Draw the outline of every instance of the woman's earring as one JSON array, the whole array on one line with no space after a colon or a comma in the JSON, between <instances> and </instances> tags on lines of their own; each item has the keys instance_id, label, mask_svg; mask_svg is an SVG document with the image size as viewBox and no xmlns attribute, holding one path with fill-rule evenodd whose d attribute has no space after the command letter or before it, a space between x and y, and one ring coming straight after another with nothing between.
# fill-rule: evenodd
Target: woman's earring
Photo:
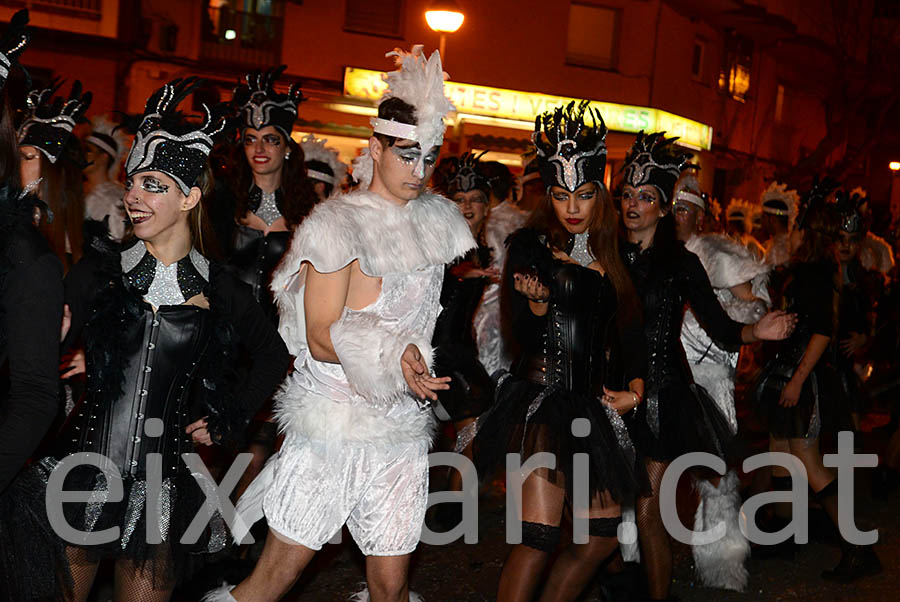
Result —
<instances>
[{"instance_id":1,"label":"woman's earring","mask_svg":"<svg viewBox=\"0 0 900 602\"><path fill-rule=\"evenodd\" d=\"M284 159L287 160L290 158L290 151L289 151L285 153Z\"/></svg>"}]
</instances>

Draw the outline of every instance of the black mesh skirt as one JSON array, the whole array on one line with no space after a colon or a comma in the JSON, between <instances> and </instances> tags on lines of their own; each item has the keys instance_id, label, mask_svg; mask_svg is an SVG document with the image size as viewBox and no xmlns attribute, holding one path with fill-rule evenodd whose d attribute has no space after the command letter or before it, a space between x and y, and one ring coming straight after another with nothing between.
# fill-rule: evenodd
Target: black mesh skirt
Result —
<instances>
[{"instance_id":1,"label":"black mesh skirt","mask_svg":"<svg viewBox=\"0 0 900 602\"><path fill-rule=\"evenodd\" d=\"M615 412L606 408L599 399L558 388L535 383L507 373L498 381L495 404L478 420L478 433L475 439L475 455L476 465L482 477L505 468L507 453L518 453L522 464L534 454L542 452L552 453L556 460L555 469L538 469L536 474L565 487L571 500L573 482L587 480L590 496L607 491L615 501L621 502L646 492L649 487L643 465L636 461L635 452L625 424ZM574 458L587 458L587 470L575 470Z\"/></svg>"}]
</instances>

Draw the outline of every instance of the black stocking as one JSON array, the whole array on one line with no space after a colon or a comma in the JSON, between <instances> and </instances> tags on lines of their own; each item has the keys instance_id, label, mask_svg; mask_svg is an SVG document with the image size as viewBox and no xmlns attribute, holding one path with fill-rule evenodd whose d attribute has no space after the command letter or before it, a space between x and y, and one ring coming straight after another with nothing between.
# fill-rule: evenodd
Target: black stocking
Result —
<instances>
[{"instance_id":1,"label":"black stocking","mask_svg":"<svg viewBox=\"0 0 900 602\"><path fill-rule=\"evenodd\" d=\"M149 560L142 566L136 564L129 560L121 559L116 561L115 574L114 602L126 602L139 600L143 602L168 602L174 588L174 582L164 577L169 571L168 567L158 565L162 560Z\"/></svg>"},{"instance_id":2,"label":"black stocking","mask_svg":"<svg viewBox=\"0 0 900 602\"><path fill-rule=\"evenodd\" d=\"M85 602L89 596L98 568L99 562L91 559L86 551L80 548L70 546L66 548L66 556L69 564L69 568L73 582L72 587L66 593L66 598L67 602Z\"/></svg>"},{"instance_id":3,"label":"black stocking","mask_svg":"<svg viewBox=\"0 0 900 602\"><path fill-rule=\"evenodd\" d=\"M646 467L652 491L651 497L638 497L637 502L636 515L642 560L647 578L649 599L665 600L668 596L672 573L672 555L669 534L665 529L661 518L659 498L661 481L669 463L646 460Z\"/></svg>"},{"instance_id":4,"label":"black stocking","mask_svg":"<svg viewBox=\"0 0 900 602\"><path fill-rule=\"evenodd\" d=\"M615 536L600 537L590 536L588 544L580 544L570 543L561 553L554 564L539 602L567 602L577 599L605 559L617 549L618 541Z\"/></svg>"}]
</instances>

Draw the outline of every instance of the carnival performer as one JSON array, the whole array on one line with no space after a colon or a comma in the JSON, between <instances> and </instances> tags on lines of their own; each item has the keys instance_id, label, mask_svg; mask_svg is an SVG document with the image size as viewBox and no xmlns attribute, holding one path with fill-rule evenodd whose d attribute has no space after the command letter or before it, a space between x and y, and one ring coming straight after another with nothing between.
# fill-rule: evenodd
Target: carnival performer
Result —
<instances>
[{"instance_id":1,"label":"carnival performer","mask_svg":"<svg viewBox=\"0 0 900 602\"><path fill-rule=\"evenodd\" d=\"M682 321L687 303L712 339L724 345L738 346L758 340L785 338L793 326L793 317L782 312L771 312L753 325L733 321L724 311L697 256L687 251L677 239L673 206L675 183L688 164L690 155L674 149L674 138L665 138L664 133L645 134L641 131L627 156L623 169L624 182L621 209L627 240L624 249L625 260L643 305L645 334L649 349L649 362L646 380L646 400L630 418L629 425L636 448L645 463L653 493L637 499L637 517L640 545L651 599L667 599L671 582L672 560L669 538L661 519L659 492L663 474L672 460L685 453L699 451L734 460L732 431L725 416L708 393L694 384L680 339Z\"/></svg>"},{"instance_id":2,"label":"carnival performer","mask_svg":"<svg viewBox=\"0 0 900 602\"><path fill-rule=\"evenodd\" d=\"M717 234L701 234L698 230L707 207L697 179L687 172L676 184L673 209L678 237L689 251L698 257L722 307L731 319L744 324L752 324L760 320L767 311L770 301L767 287L769 267L746 248L729 237ZM724 521L727 530L725 536L715 542L691 546L695 569L703 585L741 591L746 588L748 573L744 565L751 548L740 530L739 515L741 502L739 476L730 470L716 487L703 478L694 481L701 497L695 516L694 532L703 532ZM707 391L727 420L731 435L737 435L738 427L734 393L739 351L720 346L707 333L690 307L685 313L681 329L681 342L694 382Z\"/></svg>"},{"instance_id":3,"label":"carnival performer","mask_svg":"<svg viewBox=\"0 0 900 602\"><path fill-rule=\"evenodd\" d=\"M79 142L72 132L76 125L84 121L84 113L91 104L92 96L90 92L82 92L81 81L74 81L68 100L54 95L63 82L58 82L43 90L30 92L27 99L28 115L19 127L18 134L21 176L24 189L29 192L34 191L47 207L42 213L39 227L67 271L82 257L82 229L84 210L82 171L85 163Z\"/></svg>"},{"instance_id":4,"label":"carnival performer","mask_svg":"<svg viewBox=\"0 0 900 602\"><path fill-rule=\"evenodd\" d=\"M85 179L85 220L106 221L109 236L114 240L121 241L124 235L126 219L123 200L125 191L118 178L124 156L129 147L125 132L110 121L104 115L91 120L91 133L84 139L85 159L87 164L83 171Z\"/></svg>"},{"instance_id":5,"label":"carnival performer","mask_svg":"<svg viewBox=\"0 0 900 602\"><path fill-rule=\"evenodd\" d=\"M450 376L450 389L438 392L438 400L432 405L438 419L452 423L457 434L492 404L494 388L493 382L481 362L476 344L473 320L486 286L498 279L499 272L492 266L491 249L485 245L485 223L490 217L490 182L480 170L479 156L467 153L457 159L455 168L451 173L447 187L446 194L460 209L478 246L463 257L446 267L440 301L442 309L437 319L432 344L435 348L434 371L437 376ZM437 518L442 527L449 530L462 519L461 505L454 503L437 506ZM447 488L452 491L461 491L462 481L460 472L452 469ZM471 445L460 451L472 459Z\"/></svg>"},{"instance_id":6,"label":"carnival performer","mask_svg":"<svg viewBox=\"0 0 900 602\"><path fill-rule=\"evenodd\" d=\"M790 233L793 228L797 211L798 195L796 191L787 189L786 185L773 181L761 195L762 219L762 230L768 237L765 243L765 259L767 263L775 267L784 266L790 260Z\"/></svg>"},{"instance_id":7,"label":"carnival performer","mask_svg":"<svg viewBox=\"0 0 900 602\"><path fill-rule=\"evenodd\" d=\"M819 446L820 434L837 430L847 407L834 367L828 356L829 343L837 331L840 282L835 258L835 243L838 237L839 217L833 207L826 207L825 200L837 185L832 180L814 181L812 189L802 198L795 227L791 234L791 261L775 300L775 304L795 313L800 319L792 336L777 346L775 357L768 362L762 371L756 387L757 405L767 422L770 435L770 451L793 454L803 465L810 489L833 523L838 529L838 482L832 472L824 466ZM841 538L842 555L837 567L822 573L823 578L842 581L848 581L881 572L881 563L871 546L852 545Z\"/></svg>"},{"instance_id":8,"label":"carnival performer","mask_svg":"<svg viewBox=\"0 0 900 602\"><path fill-rule=\"evenodd\" d=\"M759 258L765 257L765 250L762 246L751 234L753 216L760 210L755 205L742 199L733 198L726 208L726 218L725 233L745 246Z\"/></svg>"},{"instance_id":9,"label":"carnival performer","mask_svg":"<svg viewBox=\"0 0 900 602\"><path fill-rule=\"evenodd\" d=\"M298 105L302 99L298 85L292 86L287 93L276 92L275 85L286 67L282 65L263 72L259 71L247 74L244 83L235 89L231 103L239 130L242 153L230 183L230 191L234 200L234 209L229 225L233 235L227 243L227 262L237 277L252 288L253 295L273 324L278 325L278 314L269 286L273 272L287 250L293 230L310 212L318 200L304 165L304 153L290 136L298 114ZM250 464L236 487L236 496L240 495L260 471L276 445L277 427L272 416L272 401L267 401L250 423L246 439L247 449L252 455ZM222 195L216 202L224 202Z\"/></svg>"},{"instance_id":10,"label":"carnival performer","mask_svg":"<svg viewBox=\"0 0 900 602\"><path fill-rule=\"evenodd\" d=\"M5 83L28 41L28 10L15 13L0 40L0 183L0 298L0 600L51 599L57 588L53 549L62 550L53 533L27 509L43 502L32 479L16 478L48 429L58 410L58 353L63 301L62 268L60 262L34 224L34 213L40 202L34 195L23 195L19 187L19 151L6 96Z\"/></svg>"},{"instance_id":11,"label":"carnival performer","mask_svg":"<svg viewBox=\"0 0 900 602\"><path fill-rule=\"evenodd\" d=\"M211 484L194 474L206 470L196 455L192 465L183 454L191 454L195 445L225 444L241 436L256 407L272 393L284 374L289 360L285 346L248 289L219 264L210 262L201 252L207 236L201 201L211 182L206 158L223 121L208 111L201 125L184 119L175 109L198 85L196 78L172 80L149 98L143 116L131 120L136 136L127 159L125 207L136 237L121 250L110 243L107 253L87 256L66 277L67 299L73 299L70 337L77 338L82 329L86 348L87 392L58 437L58 452L35 463L30 472L42 480L45 492L61 480L64 490L93 492L89 500L63 505L64 516L46 516L47 520L64 519L69 526L83 533L67 539L66 555L70 578L63 594L68 602L87 599L101 558L116 559L115 600L167 601L178 579L188 574L198 553L220 550L226 542L222 517L214 517L204 538L198 542L180 543L193 519L203 507ZM248 350L254 364L243 383L233 382L238 343ZM74 452L102 453L107 459L101 467L71 462ZM119 536L96 544L89 537L114 526ZM107 496L113 476L121 486L122 497Z\"/></svg>"},{"instance_id":12,"label":"carnival performer","mask_svg":"<svg viewBox=\"0 0 900 602\"><path fill-rule=\"evenodd\" d=\"M425 512L428 488L428 451L433 431L433 414L429 405L450 379L431 376L433 328L437 317L444 266L476 246L469 229L458 209L449 200L424 190L438 158L444 131L443 117L454 107L443 93L444 76L437 51L427 59L418 45L409 53L394 50L400 69L386 75L387 90L372 121L374 133L365 152L353 165L361 190L331 198L318 205L296 230L289 250L272 279L281 317L280 328L295 358L295 369L276 399L276 412L287 439L239 501L238 514L248 525L265 515L270 530L263 553L251 576L231 591L228 585L207 595L206 601L277 600L286 594L317 551L346 525L366 558L367 590L356 597L381 602L399 602L414 599L406 584L409 556L418 544ZM234 539L241 542L245 534L237 528Z\"/></svg>"},{"instance_id":13,"label":"carnival performer","mask_svg":"<svg viewBox=\"0 0 900 602\"><path fill-rule=\"evenodd\" d=\"M555 467L525 474L521 492L522 543L513 546L501 572L498 601L529 600L541 589L541 600L575 600L599 566L618 546L617 530L621 520L620 502L641 491L644 484L621 414L634 410L644 395L642 378L646 362L635 293L618 252L617 215L603 181L606 158L606 127L597 110L588 111L588 102L572 103L538 117L533 138L545 196L525 226L510 237L504 280L503 319L510 319L518 355L512 371L500 377L496 404L476 421L476 455L481 475L504 466L507 452L521 454L521 462L540 452L554 453ZM542 588L540 578L561 537L561 526L566 504L585 528L560 554ZM574 469L577 453L589 457L585 475ZM584 495L573 496L584 485Z\"/></svg>"},{"instance_id":14,"label":"carnival performer","mask_svg":"<svg viewBox=\"0 0 900 602\"><path fill-rule=\"evenodd\" d=\"M333 148L326 146L327 139L319 139L311 134L304 137L301 141L300 146L303 151L308 177L312 180L316 194L320 200L324 200L337 191L341 191L347 174L347 166L340 160L338 151Z\"/></svg>"},{"instance_id":15,"label":"carnival performer","mask_svg":"<svg viewBox=\"0 0 900 602\"><path fill-rule=\"evenodd\" d=\"M491 207L484 228L484 241L491 254L491 267L500 274L505 264L506 254L506 239L510 234L524 225L528 215L512 202L512 175L506 166L498 162L482 162L484 174L487 178L490 186ZM480 361L487 373L493 375L499 370L509 370L512 361L501 331L500 281L490 281L487 285L474 317L474 326Z\"/></svg>"}]
</instances>

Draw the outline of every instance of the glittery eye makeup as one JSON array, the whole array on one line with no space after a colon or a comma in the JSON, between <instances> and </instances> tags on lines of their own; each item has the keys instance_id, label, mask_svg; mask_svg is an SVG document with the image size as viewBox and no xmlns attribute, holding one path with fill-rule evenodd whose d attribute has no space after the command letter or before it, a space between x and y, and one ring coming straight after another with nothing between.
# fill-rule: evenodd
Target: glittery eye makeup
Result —
<instances>
[{"instance_id":1,"label":"glittery eye makeup","mask_svg":"<svg viewBox=\"0 0 900 602\"><path fill-rule=\"evenodd\" d=\"M143 180L141 185L142 189L148 192L158 194L166 194L169 190L169 185L164 184L154 177L145 177Z\"/></svg>"},{"instance_id":2,"label":"glittery eye makeup","mask_svg":"<svg viewBox=\"0 0 900 602\"><path fill-rule=\"evenodd\" d=\"M400 147L395 145L390 147L391 151L405 164L414 164L418 162L422 154L421 150L418 146L412 147ZM439 153L439 148L435 148L426 155L423 162L427 165L430 166L435 164Z\"/></svg>"},{"instance_id":3,"label":"glittery eye makeup","mask_svg":"<svg viewBox=\"0 0 900 602\"><path fill-rule=\"evenodd\" d=\"M266 146L275 147L281 146L282 141L280 136L276 134L267 134L262 136L261 140ZM257 140L256 136L250 135L248 134L243 137L243 144L246 146L251 146L255 144Z\"/></svg>"}]
</instances>

